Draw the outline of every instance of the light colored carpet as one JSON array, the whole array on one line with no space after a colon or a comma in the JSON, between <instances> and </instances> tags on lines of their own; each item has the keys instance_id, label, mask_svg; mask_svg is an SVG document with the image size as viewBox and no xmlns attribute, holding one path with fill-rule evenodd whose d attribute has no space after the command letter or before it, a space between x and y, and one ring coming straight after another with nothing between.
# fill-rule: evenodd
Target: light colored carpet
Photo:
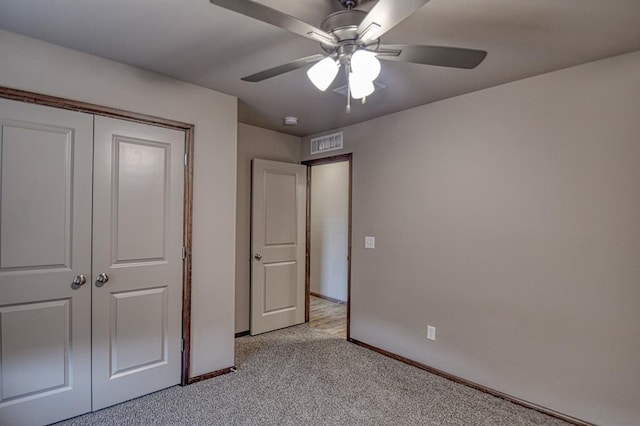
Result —
<instances>
[{"instance_id":1,"label":"light colored carpet","mask_svg":"<svg viewBox=\"0 0 640 426\"><path fill-rule=\"evenodd\" d=\"M236 372L184 387L174 387L61 423L61 425L489 425L560 425L564 422L450 381L378 354L335 337L302 325L254 337L249 336L236 339Z\"/></svg>"}]
</instances>

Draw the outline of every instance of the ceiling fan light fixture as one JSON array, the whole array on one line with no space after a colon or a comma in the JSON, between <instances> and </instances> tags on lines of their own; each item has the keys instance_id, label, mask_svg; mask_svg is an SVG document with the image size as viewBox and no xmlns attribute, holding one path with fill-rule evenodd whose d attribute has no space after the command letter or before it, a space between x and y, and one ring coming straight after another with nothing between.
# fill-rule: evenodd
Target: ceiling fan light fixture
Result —
<instances>
[{"instance_id":1,"label":"ceiling fan light fixture","mask_svg":"<svg viewBox=\"0 0 640 426\"><path fill-rule=\"evenodd\" d=\"M351 93L351 97L354 99L360 99L370 95L374 92L375 88L373 82L369 80L361 78L358 74L350 73L349 76L349 89Z\"/></svg>"},{"instance_id":2,"label":"ceiling fan light fixture","mask_svg":"<svg viewBox=\"0 0 640 426\"><path fill-rule=\"evenodd\" d=\"M338 63L332 57L326 57L314 65L306 72L311 81L319 90L324 91L329 87L337 75L339 67Z\"/></svg>"},{"instance_id":3,"label":"ceiling fan light fixture","mask_svg":"<svg viewBox=\"0 0 640 426\"><path fill-rule=\"evenodd\" d=\"M409 44L385 45L381 43L381 37L414 13L430 0L408 0L404 1L378 0L368 12L353 8L360 4L360 0L339 0L346 10L334 12L325 17L318 28L299 19L262 4L255 0L208 0L213 4L319 42L325 54L318 54L295 60L242 78L243 81L257 82L314 64L307 72L309 78L320 91L325 91L334 82L340 67L344 65L347 81L345 93L347 97L347 114L351 109L351 99L361 99L364 105L367 96L371 95L376 89L374 82L381 72L381 66L378 56L383 59L409 63L465 69L472 69L479 65L487 55L487 51L452 47Z\"/></svg>"},{"instance_id":4,"label":"ceiling fan light fixture","mask_svg":"<svg viewBox=\"0 0 640 426\"><path fill-rule=\"evenodd\" d=\"M381 65L374 52L360 49L353 53L351 57L351 72L359 76L357 78L371 81L375 80L379 76L381 69Z\"/></svg>"}]
</instances>

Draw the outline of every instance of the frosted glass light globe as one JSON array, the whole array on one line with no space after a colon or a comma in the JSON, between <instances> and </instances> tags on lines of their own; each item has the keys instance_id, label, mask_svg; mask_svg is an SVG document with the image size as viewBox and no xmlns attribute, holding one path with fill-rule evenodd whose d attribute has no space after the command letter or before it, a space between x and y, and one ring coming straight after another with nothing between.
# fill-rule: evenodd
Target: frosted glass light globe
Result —
<instances>
[{"instance_id":1,"label":"frosted glass light globe","mask_svg":"<svg viewBox=\"0 0 640 426\"><path fill-rule=\"evenodd\" d=\"M365 79L361 78L361 76L354 73L349 73L349 86L351 93L352 98L356 99L360 99L364 97L368 96L374 92L375 88L372 81Z\"/></svg>"},{"instance_id":2,"label":"frosted glass light globe","mask_svg":"<svg viewBox=\"0 0 640 426\"><path fill-rule=\"evenodd\" d=\"M351 71L364 80L373 81L379 76L381 69L381 65L374 52L363 50L358 50L351 55Z\"/></svg>"},{"instance_id":3,"label":"frosted glass light globe","mask_svg":"<svg viewBox=\"0 0 640 426\"><path fill-rule=\"evenodd\" d=\"M307 72L307 74L312 83L321 91L325 91L334 80L338 72L339 67L335 60L330 57L326 57L311 67Z\"/></svg>"}]
</instances>

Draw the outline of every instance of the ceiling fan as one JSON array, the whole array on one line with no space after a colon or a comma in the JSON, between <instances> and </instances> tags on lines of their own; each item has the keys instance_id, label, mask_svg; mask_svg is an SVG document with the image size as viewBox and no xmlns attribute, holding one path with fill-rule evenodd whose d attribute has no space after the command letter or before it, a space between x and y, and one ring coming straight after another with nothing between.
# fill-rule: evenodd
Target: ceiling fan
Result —
<instances>
[{"instance_id":1,"label":"ceiling fan","mask_svg":"<svg viewBox=\"0 0 640 426\"><path fill-rule=\"evenodd\" d=\"M272 8L250 0L209 0L213 4L279 27L296 34L319 42L325 54L318 54L306 57L244 77L242 81L259 82L313 64L306 74L320 91L326 90L334 80L341 66L345 67L347 78L347 113L351 112L351 98L365 100L375 89L373 82L380 73L381 65L377 58L388 60L465 69L472 69L479 65L487 55L487 51L451 47L404 44L385 45L380 43L380 37L397 25L430 0L380 0L367 12L356 9L360 0L339 0L345 9L333 13L324 18L319 28Z\"/></svg>"}]
</instances>

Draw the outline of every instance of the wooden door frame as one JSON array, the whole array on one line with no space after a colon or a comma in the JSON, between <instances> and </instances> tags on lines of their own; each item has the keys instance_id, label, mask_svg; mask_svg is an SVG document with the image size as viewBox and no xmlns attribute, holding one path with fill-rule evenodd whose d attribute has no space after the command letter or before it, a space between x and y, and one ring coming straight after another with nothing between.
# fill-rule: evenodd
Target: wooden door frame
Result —
<instances>
[{"instance_id":1,"label":"wooden door frame","mask_svg":"<svg viewBox=\"0 0 640 426\"><path fill-rule=\"evenodd\" d=\"M46 95L0 86L0 98L4 98L29 103L70 110L96 115L114 118L182 131L185 133L185 156L186 166L184 170L184 205L183 244L185 248L185 257L183 261L182 322L182 338L184 342L182 355L181 376L181 385L186 385L194 382L196 378L190 378L191 318L192 259L192 227L193 205L193 166L194 134L195 126L192 124L139 113L69 99Z\"/></svg>"},{"instance_id":2,"label":"wooden door frame","mask_svg":"<svg viewBox=\"0 0 640 426\"><path fill-rule=\"evenodd\" d=\"M347 309L346 340L350 341L351 281L351 262L352 240L352 195L353 157L352 153L348 153L339 155L309 160L300 163L307 166L307 185L306 228L305 277L305 322L309 322L310 312L310 251L311 229L311 167L319 165L341 162L348 162L349 167L348 176L348 236L347 259L348 266L347 271Z\"/></svg>"}]
</instances>

